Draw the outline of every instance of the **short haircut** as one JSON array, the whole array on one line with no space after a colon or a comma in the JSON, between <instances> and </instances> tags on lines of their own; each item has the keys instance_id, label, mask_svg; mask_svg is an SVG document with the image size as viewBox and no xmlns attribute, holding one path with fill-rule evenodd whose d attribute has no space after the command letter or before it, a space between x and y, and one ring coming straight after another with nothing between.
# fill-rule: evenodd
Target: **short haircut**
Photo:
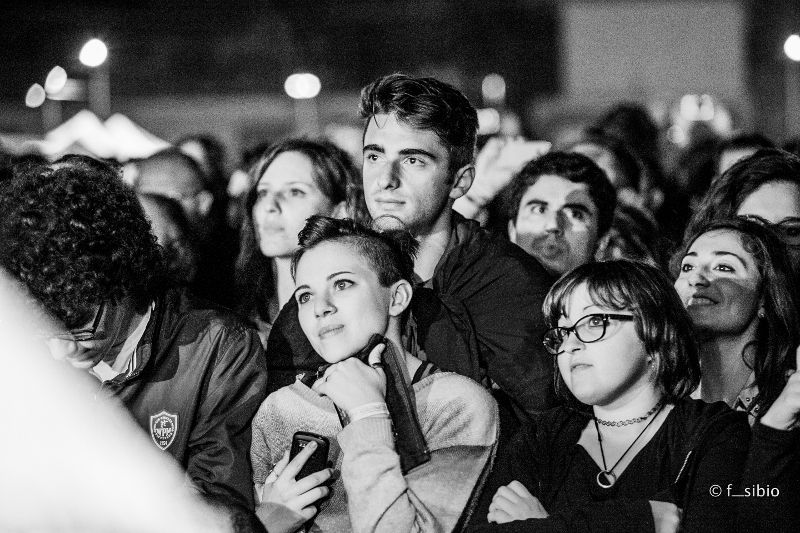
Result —
<instances>
[{"instance_id":1,"label":"short haircut","mask_svg":"<svg viewBox=\"0 0 800 533\"><path fill-rule=\"evenodd\" d=\"M507 189L505 199L505 208L507 220L516 221L521 201L526 191L544 175L554 175L575 183L585 183L588 188L588 193L598 211L598 237L605 235L611 226L616 205L616 191L606 175L592 160L581 154L554 151L546 154L527 163L513 178Z\"/></svg>"},{"instance_id":2,"label":"short haircut","mask_svg":"<svg viewBox=\"0 0 800 533\"><path fill-rule=\"evenodd\" d=\"M798 329L800 322L800 300L795 285L797 275L787 254L786 248L781 239L771 228L741 217L727 219L714 220L695 229L693 233L687 235L680 251L673 258L672 265L673 275L678 276L681 261L697 238L712 231L729 230L739 234L744 249L753 256L761 276L761 296L763 300L764 319L760 320L756 333L755 357L752 361L745 358L745 362L754 372L758 391L753 404L759 407L759 413L763 415L783 390L787 370L794 370L795 350L800 340Z\"/></svg>"},{"instance_id":3,"label":"short haircut","mask_svg":"<svg viewBox=\"0 0 800 533\"><path fill-rule=\"evenodd\" d=\"M687 226L685 236L695 234L699 228L708 225L712 220L732 218L746 198L765 183L785 181L800 185L800 157L785 151L773 148L760 150L751 156L738 161L711 184L698 209Z\"/></svg>"},{"instance_id":4,"label":"short haircut","mask_svg":"<svg viewBox=\"0 0 800 533\"><path fill-rule=\"evenodd\" d=\"M213 190L213 184L198 162L177 148L171 147L162 150L150 156L135 163L137 169L136 188L140 189L139 182L156 178L158 187L165 190L177 190L175 186L188 187L194 189L193 194L203 190ZM178 169L192 176L190 185L185 179L180 183L168 178ZM144 192L151 192L151 183ZM178 191L184 193L187 191Z\"/></svg>"},{"instance_id":5,"label":"short haircut","mask_svg":"<svg viewBox=\"0 0 800 533\"><path fill-rule=\"evenodd\" d=\"M398 73L378 78L361 90L360 115L365 121L364 129L365 133L371 119L378 114L395 114L399 121L416 129L433 131L447 149L449 157L449 169L452 173L474 161L478 126L477 111L462 93L451 85L430 77L414 77Z\"/></svg>"},{"instance_id":6,"label":"short haircut","mask_svg":"<svg viewBox=\"0 0 800 533\"><path fill-rule=\"evenodd\" d=\"M77 327L86 322L101 302L129 297L139 306L156 297L164 287L164 268L162 254L135 194L122 182L120 169L87 156L69 155L50 165L33 166L3 185L0 195L0 240L3 244L0 264L25 285L39 302L68 328Z\"/></svg>"},{"instance_id":7,"label":"short haircut","mask_svg":"<svg viewBox=\"0 0 800 533\"><path fill-rule=\"evenodd\" d=\"M582 265L560 278L550 290L543 304L543 312L549 327L557 327L559 317L563 316L569 299L577 287L585 284L591 299L596 304L619 310L633 310L635 329L647 353L657 365L656 382L662 387L666 400L673 401L688 397L697 386L700 378L698 347L691 320L680 300L669 277L658 269L647 264L625 260L616 260ZM573 403L577 401L567 388L556 364L555 377L555 387L558 394Z\"/></svg>"},{"instance_id":8,"label":"short haircut","mask_svg":"<svg viewBox=\"0 0 800 533\"><path fill-rule=\"evenodd\" d=\"M364 258L375 272L381 285L387 288L401 279L413 284L414 280L414 260L418 245L416 240L405 230L399 230L379 232L350 219L337 219L316 215L309 218L306 225L299 234L300 247L292 256L291 271L294 279L298 264L305 252L325 242L338 242L350 246Z\"/></svg>"},{"instance_id":9,"label":"short haircut","mask_svg":"<svg viewBox=\"0 0 800 533\"><path fill-rule=\"evenodd\" d=\"M330 142L303 138L289 138L266 149L251 167L250 172L252 184L245 201L245 214L240 231L239 253L235 264L235 278L238 301L237 309L240 314L250 318L257 316L264 320L275 320L268 313L269 301L275 290L270 259L265 257L260 249L252 212L258 198L258 182L271 164L281 153L296 152L305 156L311 161L315 183L322 193L334 204L346 201L348 216L360 221L368 221L369 217L364 200L360 174L348 154L343 150Z\"/></svg>"}]
</instances>

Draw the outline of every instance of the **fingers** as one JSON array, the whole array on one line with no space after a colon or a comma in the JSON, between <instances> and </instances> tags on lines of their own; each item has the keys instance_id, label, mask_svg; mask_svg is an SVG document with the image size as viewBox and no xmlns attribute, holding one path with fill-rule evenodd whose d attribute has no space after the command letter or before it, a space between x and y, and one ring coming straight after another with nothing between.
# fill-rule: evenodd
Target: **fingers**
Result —
<instances>
[{"instance_id":1,"label":"fingers","mask_svg":"<svg viewBox=\"0 0 800 533\"><path fill-rule=\"evenodd\" d=\"M507 485L499 488L493 499L493 501L500 499L507 501L512 504L516 504L520 503L522 499L518 493L512 489Z\"/></svg>"},{"instance_id":2,"label":"fingers","mask_svg":"<svg viewBox=\"0 0 800 533\"><path fill-rule=\"evenodd\" d=\"M523 484L516 480L514 480L506 486L522 499L536 499L528 490Z\"/></svg>"},{"instance_id":3,"label":"fingers","mask_svg":"<svg viewBox=\"0 0 800 533\"><path fill-rule=\"evenodd\" d=\"M293 509L305 509L311 507L316 502L329 494L330 490L327 486L319 486L302 493L287 501L287 506Z\"/></svg>"},{"instance_id":4,"label":"fingers","mask_svg":"<svg viewBox=\"0 0 800 533\"><path fill-rule=\"evenodd\" d=\"M265 481L265 484L274 482L281 475L289 461L289 455L290 451L288 448L281 459L275 465Z\"/></svg>"},{"instance_id":5,"label":"fingers","mask_svg":"<svg viewBox=\"0 0 800 533\"><path fill-rule=\"evenodd\" d=\"M329 480L332 476L334 470L327 468L307 476L297 481L296 487L298 493L306 492L317 486L322 484Z\"/></svg>"},{"instance_id":6,"label":"fingers","mask_svg":"<svg viewBox=\"0 0 800 533\"><path fill-rule=\"evenodd\" d=\"M514 520L509 514L502 510L496 510L490 511L487 515L487 521L491 523L496 523L501 524L513 521Z\"/></svg>"},{"instance_id":7,"label":"fingers","mask_svg":"<svg viewBox=\"0 0 800 533\"><path fill-rule=\"evenodd\" d=\"M294 479L317 447L317 443L311 440L286 466L280 477L289 477Z\"/></svg>"},{"instance_id":8,"label":"fingers","mask_svg":"<svg viewBox=\"0 0 800 533\"><path fill-rule=\"evenodd\" d=\"M376 346L370 353L368 357L368 364L374 368L380 363L382 363L382 356L386 347L383 343Z\"/></svg>"}]
</instances>

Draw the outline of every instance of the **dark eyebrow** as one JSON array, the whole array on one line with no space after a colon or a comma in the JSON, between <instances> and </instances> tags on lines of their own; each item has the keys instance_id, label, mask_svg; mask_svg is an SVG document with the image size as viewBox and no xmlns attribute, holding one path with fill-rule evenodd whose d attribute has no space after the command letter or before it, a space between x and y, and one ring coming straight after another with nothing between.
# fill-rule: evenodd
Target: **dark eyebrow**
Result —
<instances>
[{"instance_id":1,"label":"dark eyebrow","mask_svg":"<svg viewBox=\"0 0 800 533\"><path fill-rule=\"evenodd\" d=\"M362 150L362 152L372 151L380 153L385 153L384 149L380 146L375 144L368 144L370 145L365 145Z\"/></svg>"},{"instance_id":2,"label":"dark eyebrow","mask_svg":"<svg viewBox=\"0 0 800 533\"><path fill-rule=\"evenodd\" d=\"M296 297L297 293L302 289L307 289L309 288L308 285L301 285L297 287L293 293L293 296Z\"/></svg>"},{"instance_id":3,"label":"dark eyebrow","mask_svg":"<svg viewBox=\"0 0 800 533\"><path fill-rule=\"evenodd\" d=\"M533 204L544 205L548 205L548 202L539 199L533 198L527 201L522 207L526 207Z\"/></svg>"},{"instance_id":4,"label":"dark eyebrow","mask_svg":"<svg viewBox=\"0 0 800 533\"><path fill-rule=\"evenodd\" d=\"M584 204L580 203L568 203L570 204L565 204L564 203L563 208L568 208L575 209L586 212L586 213L591 214L592 212L591 208L588 206Z\"/></svg>"},{"instance_id":5,"label":"dark eyebrow","mask_svg":"<svg viewBox=\"0 0 800 533\"><path fill-rule=\"evenodd\" d=\"M349 271L341 271L330 274L325 278L328 280L329 280L341 274L353 274L353 272Z\"/></svg>"},{"instance_id":6,"label":"dark eyebrow","mask_svg":"<svg viewBox=\"0 0 800 533\"><path fill-rule=\"evenodd\" d=\"M398 152L399 154L404 156L413 155L422 155L427 157L433 160L437 160L438 159L436 155L425 150L417 148L410 148L406 149L403 149Z\"/></svg>"},{"instance_id":7,"label":"dark eyebrow","mask_svg":"<svg viewBox=\"0 0 800 533\"><path fill-rule=\"evenodd\" d=\"M732 252L722 251L716 251L712 253L715 256L732 256L736 258L744 265L746 265L746 263L743 258L736 254Z\"/></svg>"}]
</instances>

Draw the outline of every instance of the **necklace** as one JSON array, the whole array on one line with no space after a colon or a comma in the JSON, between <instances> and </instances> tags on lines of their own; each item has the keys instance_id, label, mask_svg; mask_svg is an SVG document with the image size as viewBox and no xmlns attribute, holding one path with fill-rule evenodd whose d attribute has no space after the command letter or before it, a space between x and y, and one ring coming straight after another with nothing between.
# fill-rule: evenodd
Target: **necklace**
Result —
<instances>
[{"instance_id":1,"label":"necklace","mask_svg":"<svg viewBox=\"0 0 800 533\"><path fill-rule=\"evenodd\" d=\"M595 424L603 465L603 470L597 474L596 481L599 486L604 489L610 489L616 482L617 478L613 471L632 448L639 439L650 426L657 418L665 404L660 400L645 416L629 420L642 421L652 414L656 413L640 433L636 437L627 449L623 453L614 465L609 469L607 466L602 443L602 438L600 432L597 418L593 417ZM627 424L636 423L626 420ZM623 422L618 425L626 425Z\"/></svg>"},{"instance_id":2,"label":"necklace","mask_svg":"<svg viewBox=\"0 0 800 533\"><path fill-rule=\"evenodd\" d=\"M599 419L595 417L595 421L600 424L606 426L610 426L619 427L633 424L642 422L647 419L661 407L662 404L660 400L652 409L643 415L638 417L620 421L610 421Z\"/></svg>"}]
</instances>

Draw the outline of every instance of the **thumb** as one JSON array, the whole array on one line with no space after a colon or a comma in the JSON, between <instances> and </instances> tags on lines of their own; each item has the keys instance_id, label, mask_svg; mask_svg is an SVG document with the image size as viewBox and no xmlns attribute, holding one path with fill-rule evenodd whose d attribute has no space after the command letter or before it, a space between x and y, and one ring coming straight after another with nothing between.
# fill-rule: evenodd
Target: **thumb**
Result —
<instances>
[{"instance_id":1,"label":"thumb","mask_svg":"<svg viewBox=\"0 0 800 533\"><path fill-rule=\"evenodd\" d=\"M798 346L798 348L796 350L796 362L795 371L796 371L800 372L800 346Z\"/></svg>"},{"instance_id":2,"label":"thumb","mask_svg":"<svg viewBox=\"0 0 800 533\"><path fill-rule=\"evenodd\" d=\"M373 367L377 363L382 362L382 357L386 347L385 343L382 343L373 348L368 357L368 364Z\"/></svg>"}]
</instances>

